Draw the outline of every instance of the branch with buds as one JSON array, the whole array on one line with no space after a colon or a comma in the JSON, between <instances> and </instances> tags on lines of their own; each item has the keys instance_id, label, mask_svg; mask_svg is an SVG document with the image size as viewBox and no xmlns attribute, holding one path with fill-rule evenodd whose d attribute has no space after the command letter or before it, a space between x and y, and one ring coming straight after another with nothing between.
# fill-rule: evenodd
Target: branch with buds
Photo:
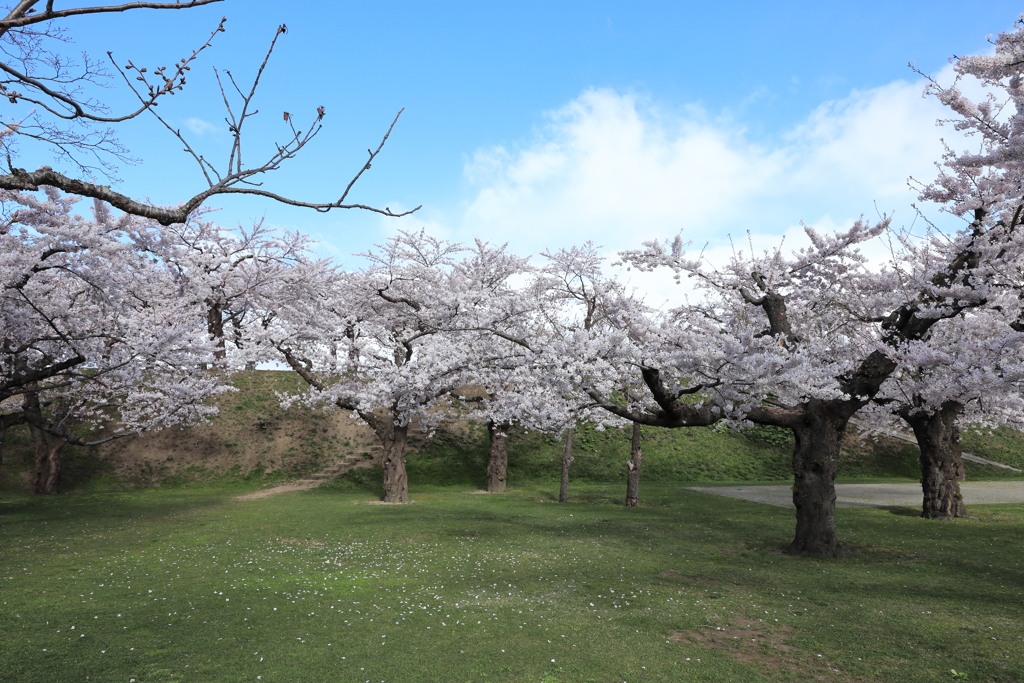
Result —
<instances>
[{"instance_id":1,"label":"branch with buds","mask_svg":"<svg viewBox=\"0 0 1024 683\"><path fill-rule=\"evenodd\" d=\"M99 199L126 213L156 221L164 225L186 222L191 214L213 196L231 194L261 196L283 204L326 212L336 209L359 209L394 217L406 216L418 210L395 211L347 201L352 188L381 152L402 112L398 112L376 149L367 149L368 157L334 201L303 201L264 189L257 177L280 168L285 161L292 159L319 134L327 111L324 106L317 107L311 123L303 129L297 128L292 113L282 114L290 134L262 162L250 167L243 162L243 130L248 119L259 113L252 102L279 37L287 32L286 25L279 26L250 86L243 90L231 72L214 70L226 110L225 120L233 141L223 168L212 163L156 110L161 98L183 91L192 64L211 44L216 35L225 30L223 17L204 43L170 68L162 66L151 71L130 61L122 67L109 52L110 61L140 102L138 108L128 114L109 116L101 103L84 98L76 83L96 84L109 74L85 55L82 74L68 84L61 78L43 79L32 75L27 62L43 60L58 70L67 68L67 60L29 40L14 58L0 61L0 95L13 103L25 102L39 108L24 120L7 123L0 133L0 154L6 153L8 173L0 175L0 189L32 192L49 185L68 193ZM115 140L112 129L76 131L61 125L66 122L114 124L135 118L148 111L182 144L184 151L194 159L208 187L175 207L156 206L136 200L88 177L97 169L109 176L115 169L109 158L126 159L127 151ZM60 38L57 28L31 29L27 27L65 17L140 9L182 9L206 5L219 0L196 0L180 3L136 2L117 5L57 10L48 1L43 12L34 12L35 0L22 0L0 23L0 41L11 31L34 31L34 37ZM31 172L14 164L12 146L17 138L32 139L49 145L59 157L71 160L86 177L77 178L44 165ZM91 154L102 169L87 165L78 157L83 153ZM42 119L40 113L51 116L53 121ZM19 69L14 62L20 61L27 66Z\"/></svg>"}]
</instances>

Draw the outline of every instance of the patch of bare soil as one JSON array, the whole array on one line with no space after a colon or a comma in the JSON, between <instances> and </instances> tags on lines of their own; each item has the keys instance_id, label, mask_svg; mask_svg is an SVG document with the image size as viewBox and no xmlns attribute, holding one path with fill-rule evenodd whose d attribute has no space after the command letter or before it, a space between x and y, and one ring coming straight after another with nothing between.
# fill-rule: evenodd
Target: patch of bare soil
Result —
<instances>
[{"instance_id":1,"label":"patch of bare soil","mask_svg":"<svg viewBox=\"0 0 1024 683\"><path fill-rule=\"evenodd\" d=\"M264 489L251 493L238 496L233 500L248 500L265 498L277 494L316 488L327 481L353 469L365 469L373 466L374 462L365 460L359 461L344 460L335 463L308 478Z\"/></svg>"},{"instance_id":2,"label":"patch of bare soil","mask_svg":"<svg viewBox=\"0 0 1024 683\"><path fill-rule=\"evenodd\" d=\"M268 473L286 468L305 459L311 443L315 443L325 453L336 453L336 458L355 453L369 454L376 450L376 440L369 427L351 419L346 411L337 411L314 423L308 420L307 412L294 411L278 411L275 420L269 423L258 420L237 420L228 412L210 424L191 428L171 428L111 442L97 449L96 455L112 467L114 475L122 480L162 478L195 468L214 474L225 474L232 469L242 476L258 469Z\"/></svg>"},{"instance_id":3,"label":"patch of bare soil","mask_svg":"<svg viewBox=\"0 0 1024 683\"><path fill-rule=\"evenodd\" d=\"M249 500L266 498L277 494L303 490L308 490L316 487L323 483L322 481L305 481L290 483L264 489L247 494L235 497L235 500Z\"/></svg>"},{"instance_id":4,"label":"patch of bare soil","mask_svg":"<svg viewBox=\"0 0 1024 683\"><path fill-rule=\"evenodd\" d=\"M805 652L785 642L797 630L788 625L772 626L759 620L740 618L733 624L700 632L673 630L671 638L675 641L702 648L719 651L740 662L765 668L774 671L784 670L790 673L804 673L808 680L827 681L835 683L852 683L853 679L817 655Z\"/></svg>"}]
</instances>

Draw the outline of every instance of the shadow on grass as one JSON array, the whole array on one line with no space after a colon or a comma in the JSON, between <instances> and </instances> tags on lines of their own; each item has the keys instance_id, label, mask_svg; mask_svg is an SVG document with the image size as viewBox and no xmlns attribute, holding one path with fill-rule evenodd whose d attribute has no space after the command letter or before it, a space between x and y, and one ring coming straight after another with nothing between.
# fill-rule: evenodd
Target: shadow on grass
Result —
<instances>
[{"instance_id":1,"label":"shadow on grass","mask_svg":"<svg viewBox=\"0 0 1024 683\"><path fill-rule=\"evenodd\" d=\"M888 506L881 508L894 515L905 517L921 517L921 510L922 509L904 506Z\"/></svg>"},{"instance_id":2,"label":"shadow on grass","mask_svg":"<svg viewBox=\"0 0 1024 683\"><path fill-rule=\"evenodd\" d=\"M35 496L28 494L7 494L0 501L0 527L5 542L10 543L20 536L32 537L48 524L66 524L69 518L78 520L79 528L87 528L92 533L102 531L107 527L121 527L127 520L134 523L171 518L183 519L202 512L229 500L238 491L232 490L149 490L143 491L65 494L56 496Z\"/></svg>"}]
</instances>

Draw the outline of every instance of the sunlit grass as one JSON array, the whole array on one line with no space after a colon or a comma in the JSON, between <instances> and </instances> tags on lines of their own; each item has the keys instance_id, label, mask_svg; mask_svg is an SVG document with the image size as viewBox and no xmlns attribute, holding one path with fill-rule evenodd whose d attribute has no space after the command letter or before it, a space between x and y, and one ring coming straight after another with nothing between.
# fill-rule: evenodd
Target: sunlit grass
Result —
<instances>
[{"instance_id":1,"label":"sunlit grass","mask_svg":"<svg viewBox=\"0 0 1024 683\"><path fill-rule=\"evenodd\" d=\"M1016 681L1024 678L1024 651L1019 546L1024 513L1022 505L973 508L983 521L928 522L905 511L840 509L837 516L843 540L863 551L856 557L824 561L773 554L791 534L792 511L679 490L679 485L651 484L643 488L645 508L624 509L619 486L576 485L574 502L559 506L545 487L521 489L502 496L475 495L455 488L413 489L413 506L367 505L368 494L319 491L236 503L233 491L179 491L81 495L42 499L6 496L0 507L1 680L24 681L424 681L763 681L951 681L951 668L976 681Z\"/></svg>"}]
</instances>

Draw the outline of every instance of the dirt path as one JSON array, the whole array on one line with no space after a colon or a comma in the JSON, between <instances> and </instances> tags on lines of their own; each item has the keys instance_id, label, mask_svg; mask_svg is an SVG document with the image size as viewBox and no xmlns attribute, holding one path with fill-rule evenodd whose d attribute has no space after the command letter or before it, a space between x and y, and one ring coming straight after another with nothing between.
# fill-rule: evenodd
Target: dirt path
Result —
<instances>
[{"instance_id":1,"label":"dirt path","mask_svg":"<svg viewBox=\"0 0 1024 683\"><path fill-rule=\"evenodd\" d=\"M375 461L371 459L357 459L361 456L347 456L343 461L321 471L309 477L293 482L272 487L235 497L234 500L247 500L260 499L283 493L312 489L353 469L360 469L372 467Z\"/></svg>"},{"instance_id":2,"label":"dirt path","mask_svg":"<svg viewBox=\"0 0 1024 683\"><path fill-rule=\"evenodd\" d=\"M324 480L301 480L298 482L284 484L235 497L234 500L249 500L265 498L278 494L315 488L324 482Z\"/></svg>"},{"instance_id":3,"label":"dirt path","mask_svg":"<svg viewBox=\"0 0 1024 683\"><path fill-rule=\"evenodd\" d=\"M901 483L897 484L836 484L837 507L863 507L920 506L922 502L921 484ZM990 481L986 482L965 482L961 484L961 491L966 505L1024 503L1024 481ZM685 490L737 498L784 507L793 507L791 485L767 486L733 486L692 487Z\"/></svg>"}]
</instances>

